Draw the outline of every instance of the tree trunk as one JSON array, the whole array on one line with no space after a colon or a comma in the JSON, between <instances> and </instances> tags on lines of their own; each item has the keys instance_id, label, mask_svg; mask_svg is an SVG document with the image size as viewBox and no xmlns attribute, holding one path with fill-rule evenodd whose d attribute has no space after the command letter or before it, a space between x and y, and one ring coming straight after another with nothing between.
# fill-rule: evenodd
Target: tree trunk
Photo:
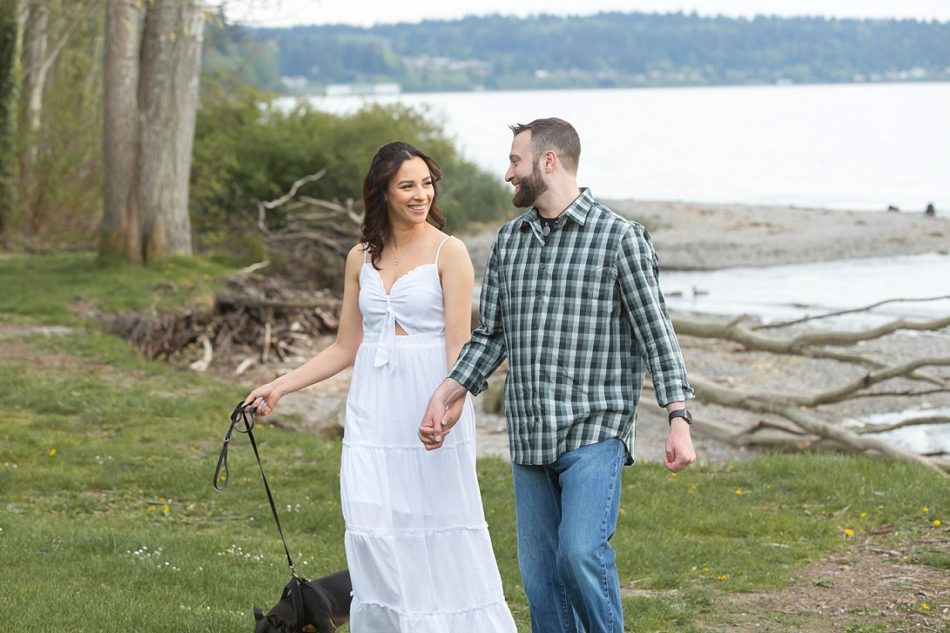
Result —
<instances>
[{"instance_id":1,"label":"tree trunk","mask_svg":"<svg viewBox=\"0 0 950 633\"><path fill-rule=\"evenodd\" d=\"M104 149L105 169L104 212L101 231L100 255L117 255L136 263L150 263L168 256L192 254L188 198L204 20L204 6L197 0L161 0L144 3L134 0L108 2L105 77L105 116Z\"/></svg>"},{"instance_id":2,"label":"tree trunk","mask_svg":"<svg viewBox=\"0 0 950 633\"><path fill-rule=\"evenodd\" d=\"M192 255L188 194L198 94L198 87L204 19L203 7L195 0L166 0L148 5L142 46L139 97L141 117L141 143L139 157L139 194L144 225L143 250L146 264L169 255Z\"/></svg>"},{"instance_id":3,"label":"tree trunk","mask_svg":"<svg viewBox=\"0 0 950 633\"><path fill-rule=\"evenodd\" d=\"M48 52L49 24L49 7L45 3L32 1L27 3L21 55L21 93L23 101L20 108L19 133L21 139L19 151L19 167L20 193L23 200L29 200L34 187L33 173L37 155L37 149L34 139L35 132L39 129L41 121L43 91L49 67L46 63ZM35 230L37 222L42 223L42 217L33 217Z\"/></svg>"},{"instance_id":4,"label":"tree trunk","mask_svg":"<svg viewBox=\"0 0 950 633\"><path fill-rule=\"evenodd\" d=\"M138 101L139 65L142 13L134 0L117 0L107 3L106 23L104 95L104 202L101 229L100 256L117 255L136 263L143 262L141 217L138 192L139 117Z\"/></svg>"},{"instance_id":5,"label":"tree trunk","mask_svg":"<svg viewBox=\"0 0 950 633\"><path fill-rule=\"evenodd\" d=\"M17 57L17 48L20 14L18 0L0 0L0 232L4 231L11 221L17 205L16 167L13 158L15 154L17 87L16 77Z\"/></svg>"}]
</instances>

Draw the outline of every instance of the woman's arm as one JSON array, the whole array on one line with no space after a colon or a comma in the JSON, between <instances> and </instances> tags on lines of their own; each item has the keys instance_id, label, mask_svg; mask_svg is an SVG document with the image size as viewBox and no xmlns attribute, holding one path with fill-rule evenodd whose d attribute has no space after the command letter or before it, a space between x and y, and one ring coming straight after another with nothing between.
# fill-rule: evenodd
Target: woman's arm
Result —
<instances>
[{"instance_id":1,"label":"woman's arm","mask_svg":"<svg viewBox=\"0 0 950 633\"><path fill-rule=\"evenodd\" d=\"M472 298L474 287L474 269L466 247L462 241L457 239L450 239L443 247L439 260L439 271L442 285L445 311L447 367L450 371L456 361L463 346L471 337ZM461 415L465 400L459 397L448 405L444 419L447 423L446 429L457 421Z\"/></svg>"},{"instance_id":2,"label":"woman's arm","mask_svg":"<svg viewBox=\"0 0 950 633\"><path fill-rule=\"evenodd\" d=\"M264 404L258 407L258 414L265 415L274 409L282 396L327 379L353 364L363 335L362 328L362 319L358 304L360 271L363 264L363 244L351 248L346 261L343 300L336 341L306 363L286 374L252 391L245 400L245 404L249 404L260 398L264 399Z\"/></svg>"},{"instance_id":3,"label":"woman's arm","mask_svg":"<svg viewBox=\"0 0 950 633\"><path fill-rule=\"evenodd\" d=\"M439 260L439 271L443 292L445 311L447 365L450 370L457 359L462 346L469 340L471 333L472 298L474 286L474 269L466 247L461 240L452 238L444 244Z\"/></svg>"}]
</instances>

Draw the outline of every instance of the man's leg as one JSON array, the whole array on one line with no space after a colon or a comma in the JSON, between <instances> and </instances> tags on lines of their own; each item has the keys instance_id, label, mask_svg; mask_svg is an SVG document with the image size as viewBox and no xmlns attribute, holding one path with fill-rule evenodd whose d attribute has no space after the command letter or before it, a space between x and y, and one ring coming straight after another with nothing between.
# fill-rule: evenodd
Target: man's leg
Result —
<instances>
[{"instance_id":1,"label":"man's leg","mask_svg":"<svg viewBox=\"0 0 950 633\"><path fill-rule=\"evenodd\" d=\"M524 587L529 603L533 633L580 633L582 630L557 572L558 528L561 518L560 486L557 480L557 474L549 467L512 464L516 510L518 542L518 556Z\"/></svg>"},{"instance_id":2,"label":"man's leg","mask_svg":"<svg viewBox=\"0 0 950 633\"><path fill-rule=\"evenodd\" d=\"M572 604L588 633L623 633L623 620L619 581L614 552L609 542L615 531L619 508L623 466L627 455L625 445L620 440L609 440L571 451L561 456L554 465L561 489L561 515L559 538L558 572Z\"/></svg>"}]
</instances>

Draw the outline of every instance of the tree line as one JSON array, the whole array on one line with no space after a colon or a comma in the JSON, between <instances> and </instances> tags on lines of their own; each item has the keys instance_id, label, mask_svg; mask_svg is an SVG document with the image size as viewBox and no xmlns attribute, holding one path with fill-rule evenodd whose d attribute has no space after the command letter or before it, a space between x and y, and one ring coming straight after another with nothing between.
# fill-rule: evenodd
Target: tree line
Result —
<instances>
[{"instance_id":1,"label":"tree line","mask_svg":"<svg viewBox=\"0 0 950 633\"><path fill-rule=\"evenodd\" d=\"M258 56L275 55L278 74L306 79L313 88L335 83L372 82L398 82L407 90L487 89L737 84L787 82L797 83L950 79L950 23L903 20L876 20L758 17L751 19L700 16L693 14L604 13L586 17L541 16L526 18L494 16L362 28L338 25L251 29L247 33L259 43Z\"/></svg>"}]
</instances>

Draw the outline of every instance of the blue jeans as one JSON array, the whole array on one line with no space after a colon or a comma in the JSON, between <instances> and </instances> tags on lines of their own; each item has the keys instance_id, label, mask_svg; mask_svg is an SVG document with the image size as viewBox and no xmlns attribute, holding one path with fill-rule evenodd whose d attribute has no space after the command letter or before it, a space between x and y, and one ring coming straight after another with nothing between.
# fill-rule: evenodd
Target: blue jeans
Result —
<instances>
[{"instance_id":1,"label":"blue jeans","mask_svg":"<svg viewBox=\"0 0 950 633\"><path fill-rule=\"evenodd\" d=\"M619 440L611 439L565 453L552 464L541 466L513 465L518 541L518 556L523 582L529 603L533 633L624 633L619 581L614 552L609 542L614 534L619 510L622 468L627 456L625 445Z\"/></svg>"}]
</instances>

